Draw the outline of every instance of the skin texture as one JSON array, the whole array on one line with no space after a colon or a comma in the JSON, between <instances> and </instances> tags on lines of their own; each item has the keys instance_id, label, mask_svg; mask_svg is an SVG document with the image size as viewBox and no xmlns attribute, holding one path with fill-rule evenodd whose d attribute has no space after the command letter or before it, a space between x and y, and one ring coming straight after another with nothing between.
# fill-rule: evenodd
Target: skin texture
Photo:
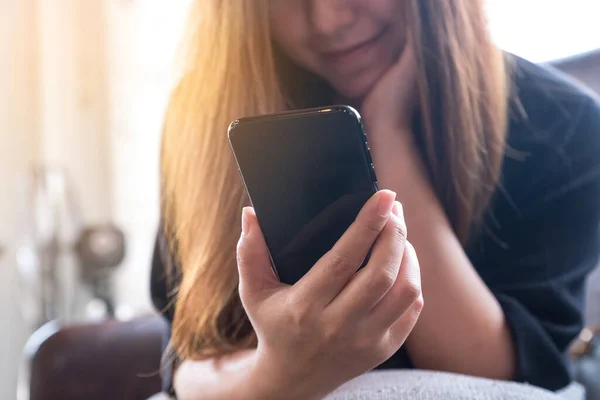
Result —
<instances>
[{"instance_id":1,"label":"skin texture","mask_svg":"<svg viewBox=\"0 0 600 400\"><path fill-rule=\"evenodd\" d=\"M216 361L184 362L176 374L175 385L181 399L271 399L285 394L290 399L320 399L341 384L371 369L393 354L404 342L417 368L440 370L498 379L512 379L516 374L514 346L500 305L472 266L435 195L415 146L411 123L416 104L415 61L406 33L402 0L287 0L274 2L271 18L274 40L297 63L326 79L342 97L358 104L366 126L380 187L392 190L380 192L365 206L358 220L332 252L294 287L281 287L271 272L264 244L252 210L244 211L244 230L238 248L241 298L259 338L258 349ZM386 213L378 217L373 204L384 198L393 203L393 192L403 207L405 218ZM378 253L364 270L351 277L361 263L356 250L365 252L375 242ZM345 51L374 37L379 38L360 50ZM372 332L366 328L374 319L379 321ZM422 312L424 298L428 304Z\"/></svg>"},{"instance_id":2,"label":"skin texture","mask_svg":"<svg viewBox=\"0 0 600 400\"><path fill-rule=\"evenodd\" d=\"M321 1L290 0L286 1L272 1L271 22L272 35L275 41L292 60L329 82L336 90L340 96L355 100L362 98L397 60L405 45L404 0L329 0Z\"/></svg>"},{"instance_id":3,"label":"skin texture","mask_svg":"<svg viewBox=\"0 0 600 400\"><path fill-rule=\"evenodd\" d=\"M363 102L363 114L369 134L369 140L380 186L396 191L405 209L407 225L411 232L410 240L414 245L420 258L423 286L423 294L428 303L406 345L416 368L439 370L503 380L513 379L516 374L515 348L502 310L497 300L479 276L467 257L440 204L426 175L424 166L415 145L410 123L415 107L415 61L411 49L407 47L400 59L376 85Z\"/></svg>"},{"instance_id":4,"label":"skin texture","mask_svg":"<svg viewBox=\"0 0 600 400\"><path fill-rule=\"evenodd\" d=\"M372 369L393 355L405 341L414 326L423 307L419 266L414 248L406 240L407 234L401 204L395 201L395 193L381 190L367 202L355 221L334 247L294 287L280 283L271 269L267 248L252 208L245 208L243 215L243 231L238 246L238 263L240 278L240 297L258 336L258 348L220 361L185 362L177 373L175 383L181 399L277 399L284 393L287 399L320 399L345 382ZM357 272L372 245L373 249L368 265Z\"/></svg>"}]
</instances>

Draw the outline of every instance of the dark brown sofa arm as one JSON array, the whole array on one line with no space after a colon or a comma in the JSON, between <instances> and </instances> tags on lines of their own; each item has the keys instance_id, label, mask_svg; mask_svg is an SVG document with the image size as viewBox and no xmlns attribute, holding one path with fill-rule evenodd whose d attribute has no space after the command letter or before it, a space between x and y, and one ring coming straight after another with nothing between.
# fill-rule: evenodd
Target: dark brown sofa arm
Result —
<instances>
[{"instance_id":1,"label":"dark brown sofa arm","mask_svg":"<svg viewBox=\"0 0 600 400\"><path fill-rule=\"evenodd\" d=\"M37 344L30 355L28 380L29 400L108 400L144 400L159 392L161 388L161 381L159 372L162 354L162 343L167 327L160 315L126 322L111 321L98 324L72 326L59 329Z\"/></svg>"}]
</instances>

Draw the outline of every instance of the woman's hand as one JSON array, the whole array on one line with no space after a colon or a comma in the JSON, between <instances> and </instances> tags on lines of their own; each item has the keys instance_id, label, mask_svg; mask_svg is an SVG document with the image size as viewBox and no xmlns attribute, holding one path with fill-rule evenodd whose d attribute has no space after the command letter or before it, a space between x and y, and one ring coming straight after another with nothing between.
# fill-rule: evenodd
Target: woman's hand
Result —
<instances>
[{"instance_id":1,"label":"woman's hand","mask_svg":"<svg viewBox=\"0 0 600 400\"><path fill-rule=\"evenodd\" d=\"M361 211L356 220L332 249L294 287L281 284L273 273L264 239L252 208L245 208L243 215L243 232L238 245L238 261L240 277L240 296L258 337L258 344L252 378L261 398L280 398L283 392L290 399L322 398L342 384L372 369L393 355L404 342L414 326L423 306L421 293L419 264L413 248L406 240L406 229L400 204L396 202L394 192L382 191L372 197ZM372 246L374 246L367 266L356 273Z\"/></svg>"},{"instance_id":2,"label":"woman's hand","mask_svg":"<svg viewBox=\"0 0 600 400\"><path fill-rule=\"evenodd\" d=\"M418 68L415 54L410 41L405 47L396 63L378 80L363 101L361 107L361 113L368 127L386 132L397 131L408 133L412 131L413 118L418 102L418 89L417 78Z\"/></svg>"},{"instance_id":3,"label":"woman's hand","mask_svg":"<svg viewBox=\"0 0 600 400\"><path fill-rule=\"evenodd\" d=\"M500 304L472 265L454 231L434 190L415 142L415 134L412 130L412 124L419 101L418 82L418 65L409 40L397 63L381 78L365 99L361 110L364 120L380 187L394 190L405 207L407 223L411 231L411 239L420 255L423 287L428 303L405 346L417 368L473 375L496 379L513 379L516 373L515 349L511 333Z\"/></svg>"},{"instance_id":4,"label":"woman's hand","mask_svg":"<svg viewBox=\"0 0 600 400\"><path fill-rule=\"evenodd\" d=\"M360 111L364 119L372 156L379 182L381 188L391 189L397 192L404 205L435 203L435 198L424 164L414 140L413 123L416 109L418 105L417 63L413 48L409 40L398 61L378 81L364 100Z\"/></svg>"}]
</instances>

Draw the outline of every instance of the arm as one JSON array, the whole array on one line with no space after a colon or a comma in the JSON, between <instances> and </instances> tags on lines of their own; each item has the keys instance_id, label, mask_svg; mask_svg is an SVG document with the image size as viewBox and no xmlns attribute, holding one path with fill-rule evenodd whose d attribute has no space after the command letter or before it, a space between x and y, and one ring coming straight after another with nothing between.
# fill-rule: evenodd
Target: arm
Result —
<instances>
[{"instance_id":1,"label":"arm","mask_svg":"<svg viewBox=\"0 0 600 400\"><path fill-rule=\"evenodd\" d=\"M221 399L252 399L265 398L251 391L257 387L250 382L251 367L253 363L254 351L247 351L224 357L220 360L190 361L184 361L175 369L173 363L167 361L173 355L167 355L162 365L163 391L177 394L178 399L186 400ZM169 331L163 341L163 350L167 351L170 338L170 329L173 319L173 288L179 284L180 278L175 270L174 261L164 237L162 227L160 227L157 236L152 261L150 289L152 300L155 307L169 323Z\"/></svg>"},{"instance_id":2,"label":"arm","mask_svg":"<svg viewBox=\"0 0 600 400\"><path fill-rule=\"evenodd\" d=\"M214 360L196 361L184 361L175 369L173 363L167 361L173 356L167 355L162 365L163 391L173 393L173 389L179 399L185 400L222 399L255 399L262 398L251 390L257 386L251 384L249 376L253 362L254 351L247 351L224 357L218 361ZM152 260L150 290L153 303L157 311L161 313L169 324L169 330L163 341L163 350L167 351L171 333L170 329L173 319L174 288L179 284L180 279L175 268L174 261L165 239L162 227L159 227Z\"/></svg>"},{"instance_id":3,"label":"arm","mask_svg":"<svg viewBox=\"0 0 600 400\"><path fill-rule=\"evenodd\" d=\"M539 165L519 165L537 177L534 188L529 188L537 199L520 207L521 215L498 233L506 240L507 248L487 249L487 254L479 259L478 270L470 262L431 193L426 189L407 191L400 188L401 182L388 181L388 186L402 193L411 240L417 248L422 268L423 290L427 305L407 343L408 350L417 368L436 369L500 379L516 379L552 389L560 389L570 380L565 353L566 348L582 327L583 290L586 276L595 266L598 250L598 230L600 199L600 141L597 133L600 126L600 108L586 104L583 114L562 151L568 161L550 156L538 158Z\"/></svg>"},{"instance_id":4,"label":"arm","mask_svg":"<svg viewBox=\"0 0 600 400\"><path fill-rule=\"evenodd\" d=\"M253 210L247 207L243 213L243 230L238 246L239 294L258 339L256 350L204 361L185 361L174 375L178 396L185 400L220 399L280 399L283 393L286 399L312 400L322 398L342 384L376 367L396 352L412 330L422 308L419 267L414 249L405 239L406 231L401 209L392 192L382 190L369 200L353 223L330 251L319 260L301 280L292 286L282 284L273 273L266 245ZM357 273L364 259L372 248L371 256L366 266Z\"/></svg>"},{"instance_id":5,"label":"arm","mask_svg":"<svg viewBox=\"0 0 600 400\"><path fill-rule=\"evenodd\" d=\"M227 400L231 399L248 400L269 399L265 393L260 393L258 382L264 381L264 378L254 376L255 350L250 350L225 357L219 360L191 361L185 361L178 367L174 377L174 385L179 400Z\"/></svg>"},{"instance_id":6,"label":"arm","mask_svg":"<svg viewBox=\"0 0 600 400\"><path fill-rule=\"evenodd\" d=\"M564 134L551 133L556 143L542 142L547 129L557 129L557 124L541 128L537 135L524 142L543 137L537 146L539 169L535 174L528 165L511 166L534 175L530 186L513 188L515 193L530 192L523 204L529 208L499 229L509 248L487 249L484 257L479 257L476 270L454 234L434 193L414 142L412 123L418 94L414 77L418 67L409 45L396 64L380 80L363 103L363 111L380 186L396 191L405 208L409 237L417 249L422 269L423 290L426 306L414 331L407 341L407 350L418 368L435 369L500 379L515 379L553 389L565 386L570 380L565 349L582 326L583 290L586 275L594 267L598 251L598 229L600 201L600 106L581 94L573 98L568 110L559 105L554 112L565 117ZM532 99L533 108L544 114L538 116L538 122L548 119L548 108L541 108L538 99Z\"/></svg>"},{"instance_id":7,"label":"arm","mask_svg":"<svg viewBox=\"0 0 600 400\"><path fill-rule=\"evenodd\" d=\"M464 252L434 192L414 141L414 136L412 131L414 112L418 99L418 90L416 82L417 62L411 45L407 45L397 63L381 78L363 102L362 110L366 125L373 159L381 187L395 191L405 210L410 242L414 244L422 266L423 294L426 304L414 332L407 341L407 349L415 365L420 368L440 370L501 379L508 379L515 376L515 355L514 346L500 304L477 273Z\"/></svg>"},{"instance_id":8,"label":"arm","mask_svg":"<svg viewBox=\"0 0 600 400\"><path fill-rule=\"evenodd\" d=\"M516 358L514 345L507 322L500 304L492 292L478 274L468 258L437 202L432 201L425 207L414 204L407 198L405 204L407 212L407 224L410 230L410 238L417 250L422 268L423 292L427 303L413 332L407 342L407 348L414 364L419 368L447 371L496 379L513 379L516 375Z\"/></svg>"}]
</instances>

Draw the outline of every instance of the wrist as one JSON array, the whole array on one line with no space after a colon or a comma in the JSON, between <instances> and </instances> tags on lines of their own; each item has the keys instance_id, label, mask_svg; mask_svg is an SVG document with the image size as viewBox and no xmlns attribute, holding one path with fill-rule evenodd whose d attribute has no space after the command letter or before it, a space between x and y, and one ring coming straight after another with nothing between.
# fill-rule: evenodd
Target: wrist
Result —
<instances>
[{"instance_id":1,"label":"wrist","mask_svg":"<svg viewBox=\"0 0 600 400\"><path fill-rule=\"evenodd\" d=\"M408 196L397 195L405 210L405 216L408 229L413 233L422 232L428 236L434 232L440 232L448 230L452 231L451 224L441 203L435 194L432 193L417 197L414 193Z\"/></svg>"},{"instance_id":2,"label":"wrist","mask_svg":"<svg viewBox=\"0 0 600 400\"><path fill-rule=\"evenodd\" d=\"M328 393L321 394L316 393L315 387L307 384L308 380L293 376L286 367L280 367L274 368L270 366L268 362L257 357L253 366L247 375L248 383L248 387L253 387L253 395L252 399L271 400L277 400L284 398L287 400L322 400Z\"/></svg>"},{"instance_id":3,"label":"wrist","mask_svg":"<svg viewBox=\"0 0 600 400\"><path fill-rule=\"evenodd\" d=\"M405 210L406 218L415 217L411 219L433 221L447 218L443 207L432 186L427 178L407 171L407 167L398 166L398 168L391 168L386 173L378 174L380 189L388 189L394 191L397 195L397 199L403 206ZM404 168L404 172L397 172ZM382 168L384 173L387 168Z\"/></svg>"},{"instance_id":4,"label":"wrist","mask_svg":"<svg viewBox=\"0 0 600 400\"><path fill-rule=\"evenodd\" d=\"M393 190L405 199L399 198L404 204L412 197L420 202L424 200L431 201L436 199L429 177L420 152L414 140L414 133L410 130L379 126L370 129L369 143L374 164L379 182L381 187Z\"/></svg>"}]
</instances>

